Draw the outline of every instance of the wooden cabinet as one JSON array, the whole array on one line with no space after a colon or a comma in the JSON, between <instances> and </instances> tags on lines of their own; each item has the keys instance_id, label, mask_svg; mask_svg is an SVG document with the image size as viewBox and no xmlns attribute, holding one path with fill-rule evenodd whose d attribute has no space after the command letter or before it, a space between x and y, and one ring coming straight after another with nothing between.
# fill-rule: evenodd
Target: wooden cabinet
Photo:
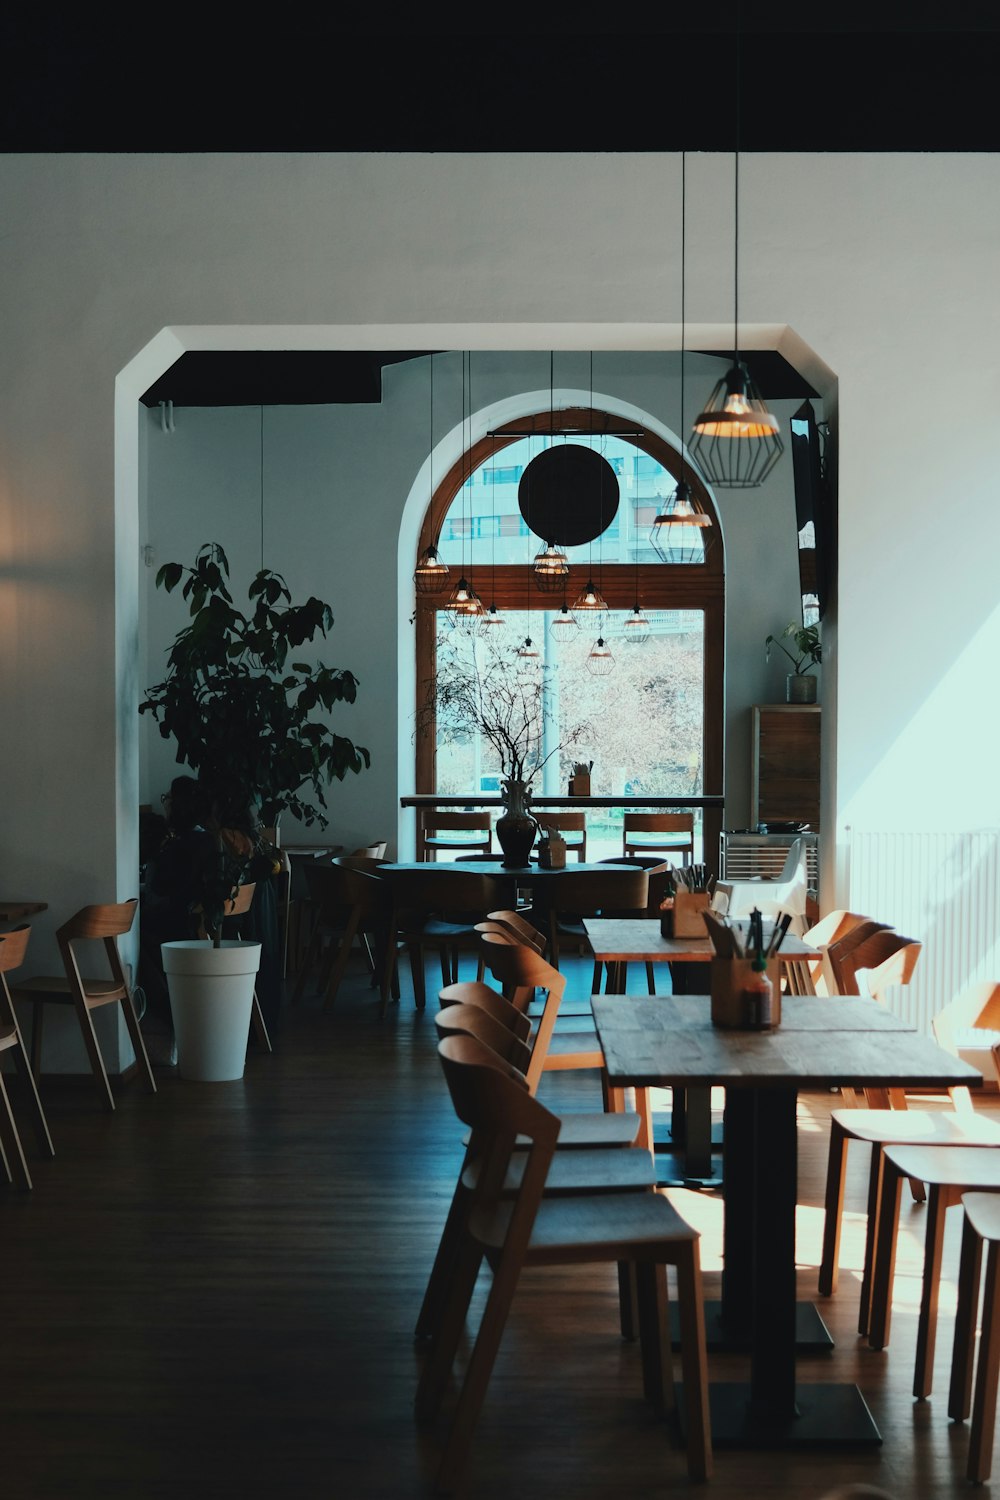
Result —
<instances>
[{"instance_id":1,"label":"wooden cabinet","mask_svg":"<svg viewBox=\"0 0 1000 1500\"><path fill-rule=\"evenodd\" d=\"M799 821L808 824L811 831L817 833L820 828L820 751L821 707L817 705L784 704L780 705L753 705L752 711L751 826L774 822Z\"/></svg>"}]
</instances>

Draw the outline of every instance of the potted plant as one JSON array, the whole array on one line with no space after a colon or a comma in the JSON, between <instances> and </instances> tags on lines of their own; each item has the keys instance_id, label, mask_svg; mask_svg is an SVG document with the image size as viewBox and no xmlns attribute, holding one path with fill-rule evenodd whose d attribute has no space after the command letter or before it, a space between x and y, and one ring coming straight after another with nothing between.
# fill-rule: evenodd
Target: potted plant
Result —
<instances>
[{"instance_id":1,"label":"potted plant","mask_svg":"<svg viewBox=\"0 0 1000 1500\"><path fill-rule=\"evenodd\" d=\"M579 742L590 727L584 723L571 730L556 744L546 743L543 675L534 660L520 657L514 649L456 631L439 652L438 671L420 715L421 727L428 732L433 725L442 736L466 737L477 729L499 759L504 810L495 827L507 868L526 866L539 827L530 810L531 785L550 759L564 749Z\"/></svg>"},{"instance_id":2,"label":"potted plant","mask_svg":"<svg viewBox=\"0 0 1000 1500\"><path fill-rule=\"evenodd\" d=\"M176 739L176 757L231 806L256 808L261 824L273 825L286 809L305 823L326 826L324 786L370 765L369 750L334 732L324 718L338 702L355 702L357 681L351 672L288 658L297 648L328 632L333 623L331 606L313 597L296 606L281 575L262 568L249 585L247 613L236 608L228 588L229 564L220 544L202 545L191 567L169 562L159 569L155 584L169 593L183 583L182 596L189 603L190 619L173 640L165 679L147 691L139 710L155 718L162 736ZM246 861L221 838L195 874L195 904L200 906L205 938L161 945L178 1044L178 1065L185 1077L242 1077L256 974L261 960L261 943L222 938L222 922L246 872ZM228 1061L185 1063L183 1039L206 1029L229 1039ZM197 980L190 1007L174 997Z\"/></svg>"},{"instance_id":3,"label":"potted plant","mask_svg":"<svg viewBox=\"0 0 1000 1500\"><path fill-rule=\"evenodd\" d=\"M793 666L793 672L786 676L786 703L815 703L817 685L815 676L808 675L822 662L822 651L818 624L806 626L792 620L783 630L780 637L771 634L766 637L766 659L770 661L771 647L776 647L784 653ZM792 643L792 651L782 642L786 640Z\"/></svg>"},{"instance_id":4,"label":"potted plant","mask_svg":"<svg viewBox=\"0 0 1000 1500\"><path fill-rule=\"evenodd\" d=\"M177 761L190 767L208 787L223 789L231 801L258 805L261 824L272 826L285 809L305 823L326 826L324 785L370 766L369 750L334 732L320 715L331 713L338 702L355 702L357 681L350 671L295 660L288 666L289 653L333 627L332 607L315 597L295 606L282 576L262 568L248 587L249 613L238 610L228 589L229 564L220 544L203 544L191 567L169 562L158 570L155 585L170 594L183 580L182 597L190 602L190 622L177 635L169 651L166 679L148 690L138 710L153 716L163 737L177 740Z\"/></svg>"}]
</instances>

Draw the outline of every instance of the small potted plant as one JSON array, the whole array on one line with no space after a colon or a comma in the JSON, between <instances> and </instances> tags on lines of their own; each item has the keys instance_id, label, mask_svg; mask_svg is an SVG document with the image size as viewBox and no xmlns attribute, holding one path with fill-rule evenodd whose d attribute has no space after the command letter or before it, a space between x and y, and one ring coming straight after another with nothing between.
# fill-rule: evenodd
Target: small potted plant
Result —
<instances>
[{"instance_id":1,"label":"small potted plant","mask_svg":"<svg viewBox=\"0 0 1000 1500\"><path fill-rule=\"evenodd\" d=\"M772 646L776 647L784 653L793 666L793 672L786 676L786 703L815 703L817 694L817 684L815 676L810 675L822 661L822 651L818 624L805 626L793 621L785 627L780 636L768 635L765 643L767 660L770 660ZM791 642L793 649L782 643L787 640Z\"/></svg>"}]
</instances>

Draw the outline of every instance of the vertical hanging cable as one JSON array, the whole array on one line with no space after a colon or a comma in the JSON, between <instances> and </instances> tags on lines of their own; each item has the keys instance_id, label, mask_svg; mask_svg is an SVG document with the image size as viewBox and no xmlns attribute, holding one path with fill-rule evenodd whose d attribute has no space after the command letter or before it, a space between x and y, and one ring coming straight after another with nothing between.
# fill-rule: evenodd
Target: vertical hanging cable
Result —
<instances>
[{"instance_id":1,"label":"vertical hanging cable","mask_svg":"<svg viewBox=\"0 0 1000 1500\"><path fill-rule=\"evenodd\" d=\"M260 405L260 413L259 444L260 452L260 566L262 572L264 568L264 411L263 404Z\"/></svg>"}]
</instances>

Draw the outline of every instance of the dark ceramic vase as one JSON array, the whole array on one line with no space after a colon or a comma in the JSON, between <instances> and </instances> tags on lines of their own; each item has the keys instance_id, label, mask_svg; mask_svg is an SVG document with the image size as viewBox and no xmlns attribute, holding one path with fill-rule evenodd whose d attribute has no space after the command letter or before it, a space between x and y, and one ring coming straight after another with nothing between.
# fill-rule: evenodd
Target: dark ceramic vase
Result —
<instances>
[{"instance_id":1,"label":"dark ceramic vase","mask_svg":"<svg viewBox=\"0 0 1000 1500\"><path fill-rule=\"evenodd\" d=\"M496 823L496 833L503 855L503 865L507 868L520 868L528 865L530 853L538 830L537 822L529 811L530 789L523 781L505 781L503 785L505 804L504 811Z\"/></svg>"}]
</instances>

